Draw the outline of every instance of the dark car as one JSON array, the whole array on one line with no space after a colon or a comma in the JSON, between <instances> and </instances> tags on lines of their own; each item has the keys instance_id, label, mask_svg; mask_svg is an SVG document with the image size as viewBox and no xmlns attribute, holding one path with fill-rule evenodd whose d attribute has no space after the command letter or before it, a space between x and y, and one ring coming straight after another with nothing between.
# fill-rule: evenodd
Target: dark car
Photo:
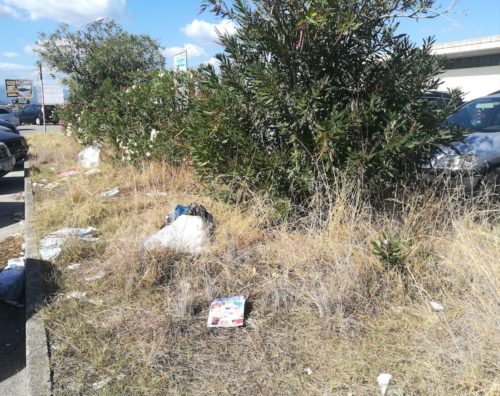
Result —
<instances>
[{"instance_id":1,"label":"dark car","mask_svg":"<svg viewBox=\"0 0 500 396\"><path fill-rule=\"evenodd\" d=\"M0 142L4 143L8 148L11 154L15 157L16 161L22 160L27 157L28 149L28 145L24 137L18 134L14 134L7 129L0 126Z\"/></svg>"},{"instance_id":2,"label":"dark car","mask_svg":"<svg viewBox=\"0 0 500 396\"><path fill-rule=\"evenodd\" d=\"M21 123L30 124L34 124L39 125L43 124L43 120L42 105L36 105L32 104L25 107L23 109L19 114L19 118ZM56 106L50 105L46 105L45 108L46 122L57 124L59 120L57 118L54 113Z\"/></svg>"},{"instance_id":3,"label":"dark car","mask_svg":"<svg viewBox=\"0 0 500 396\"><path fill-rule=\"evenodd\" d=\"M0 127L3 127L9 129L12 133L19 134L17 127L9 122L5 121L1 119L0 120Z\"/></svg>"}]
</instances>

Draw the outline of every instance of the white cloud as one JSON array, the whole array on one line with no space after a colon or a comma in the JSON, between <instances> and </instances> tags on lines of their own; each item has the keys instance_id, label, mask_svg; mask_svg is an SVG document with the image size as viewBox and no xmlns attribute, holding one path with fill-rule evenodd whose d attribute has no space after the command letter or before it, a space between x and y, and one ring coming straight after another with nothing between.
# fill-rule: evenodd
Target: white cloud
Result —
<instances>
[{"instance_id":1,"label":"white cloud","mask_svg":"<svg viewBox=\"0 0 500 396\"><path fill-rule=\"evenodd\" d=\"M25 65L13 63L4 62L0 62L0 71L7 72L14 72L33 71L35 70L35 66Z\"/></svg>"},{"instance_id":2,"label":"white cloud","mask_svg":"<svg viewBox=\"0 0 500 396\"><path fill-rule=\"evenodd\" d=\"M50 19L75 25L79 25L90 22L99 18L108 18L119 19L127 15L126 0L43 0L25 0L21 1L15 0L0 0L0 12L18 18L26 18L31 20Z\"/></svg>"},{"instance_id":3,"label":"white cloud","mask_svg":"<svg viewBox=\"0 0 500 396\"><path fill-rule=\"evenodd\" d=\"M196 58L206 56L208 56L203 48L199 46L194 44L189 43L181 47L168 47L163 49L162 52L167 59L171 59L175 55L185 50L187 51L188 58Z\"/></svg>"},{"instance_id":4,"label":"white cloud","mask_svg":"<svg viewBox=\"0 0 500 396\"><path fill-rule=\"evenodd\" d=\"M18 57L20 54L16 52L6 51L2 53L3 56L7 58L11 58Z\"/></svg>"},{"instance_id":5,"label":"white cloud","mask_svg":"<svg viewBox=\"0 0 500 396\"><path fill-rule=\"evenodd\" d=\"M181 29L183 33L187 36L201 41L208 42L219 42L219 34L226 34L233 35L236 31L236 26L233 21L229 20L224 20L217 24L210 23L204 20L194 19L193 21Z\"/></svg>"},{"instance_id":6,"label":"white cloud","mask_svg":"<svg viewBox=\"0 0 500 396\"><path fill-rule=\"evenodd\" d=\"M34 50L36 46L36 44L31 44L29 45L25 45L23 49L24 52L29 55L35 55Z\"/></svg>"}]
</instances>

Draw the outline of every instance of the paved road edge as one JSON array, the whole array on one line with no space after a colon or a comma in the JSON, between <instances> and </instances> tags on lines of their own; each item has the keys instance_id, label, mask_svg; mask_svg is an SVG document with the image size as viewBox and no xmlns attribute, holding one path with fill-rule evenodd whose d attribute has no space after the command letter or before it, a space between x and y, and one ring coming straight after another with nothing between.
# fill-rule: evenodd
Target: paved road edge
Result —
<instances>
[{"instance_id":1,"label":"paved road edge","mask_svg":"<svg viewBox=\"0 0 500 396\"><path fill-rule=\"evenodd\" d=\"M34 199L31 179L30 174L29 162L25 161L25 238L25 251L26 263L25 267L26 281L26 370L27 396L49 396L51 393L51 376L47 336L46 330L43 321L38 312L39 307L43 304L43 279L37 247L37 242L33 223L34 219Z\"/></svg>"}]
</instances>

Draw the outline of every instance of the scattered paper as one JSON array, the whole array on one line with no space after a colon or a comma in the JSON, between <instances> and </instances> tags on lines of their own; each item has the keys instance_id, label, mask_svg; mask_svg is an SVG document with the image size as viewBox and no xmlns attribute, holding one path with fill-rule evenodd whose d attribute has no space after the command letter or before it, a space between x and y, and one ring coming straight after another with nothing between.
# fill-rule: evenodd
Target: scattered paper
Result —
<instances>
[{"instance_id":1,"label":"scattered paper","mask_svg":"<svg viewBox=\"0 0 500 396\"><path fill-rule=\"evenodd\" d=\"M64 244L67 239L73 237L90 242L95 242L99 240L92 235L97 230L92 227L86 228L63 228L52 233L46 236L40 240L40 246L39 250L43 260L52 260L59 256L62 250Z\"/></svg>"},{"instance_id":2,"label":"scattered paper","mask_svg":"<svg viewBox=\"0 0 500 396\"><path fill-rule=\"evenodd\" d=\"M304 372L310 376L313 373L311 368L308 367L304 369Z\"/></svg>"},{"instance_id":3,"label":"scattered paper","mask_svg":"<svg viewBox=\"0 0 500 396\"><path fill-rule=\"evenodd\" d=\"M77 169L71 169L62 172L58 174L58 177L62 178L71 176L79 174L81 172Z\"/></svg>"},{"instance_id":4,"label":"scattered paper","mask_svg":"<svg viewBox=\"0 0 500 396\"><path fill-rule=\"evenodd\" d=\"M90 146L82 150L78 155L78 162L81 167L89 169L98 167L99 163L100 150L98 147Z\"/></svg>"},{"instance_id":5,"label":"scattered paper","mask_svg":"<svg viewBox=\"0 0 500 396\"><path fill-rule=\"evenodd\" d=\"M390 382L392 378L392 375L387 373L381 373L377 378L377 380L381 394L383 396L385 396L386 393Z\"/></svg>"},{"instance_id":6,"label":"scattered paper","mask_svg":"<svg viewBox=\"0 0 500 396\"><path fill-rule=\"evenodd\" d=\"M60 186L62 184L55 182L54 183L50 183L44 186L44 188L49 189L54 189Z\"/></svg>"},{"instance_id":7,"label":"scattered paper","mask_svg":"<svg viewBox=\"0 0 500 396\"><path fill-rule=\"evenodd\" d=\"M92 169L91 169L85 172L84 174L88 176L95 175L100 173L100 170L98 168L94 168Z\"/></svg>"},{"instance_id":8,"label":"scattered paper","mask_svg":"<svg viewBox=\"0 0 500 396\"><path fill-rule=\"evenodd\" d=\"M207 324L208 328L215 327L234 327L243 326L244 322L244 313L245 299L241 294L227 298L218 298L212 301L209 312Z\"/></svg>"},{"instance_id":9,"label":"scattered paper","mask_svg":"<svg viewBox=\"0 0 500 396\"><path fill-rule=\"evenodd\" d=\"M439 312L444 310L444 306L439 303L434 301L430 301L429 303L433 311Z\"/></svg>"},{"instance_id":10,"label":"scattered paper","mask_svg":"<svg viewBox=\"0 0 500 396\"><path fill-rule=\"evenodd\" d=\"M102 271L100 272L99 272L95 275L83 278L87 282L91 282L99 280L105 277L106 275L106 273Z\"/></svg>"},{"instance_id":11,"label":"scattered paper","mask_svg":"<svg viewBox=\"0 0 500 396\"><path fill-rule=\"evenodd\" d=\"M66 267L70 270L76 270L80 268L81 264L79 263L74 263L69 265Z\"/></svg>"},{"instance_id":12,"label":"scattered paper","mask_svg":"<svg viewBox=\"0 0 500 396\"><path fill-rule=\"evenodd\" d=\"M106 386L112 379L111 377L106 377L102 380L94 383L93 384L92 386L95 391L99 390Z\"/></svg>"},{"instance_id":13,"label":"scattered paper","mask_svg":"<svg viewBox=\"0 0 500 396\"><path fill-rule=\"evenodd\" d=\"M120 191L119 187L115 187L111 189L100 194L101 196L106 197L110 197L117 196L120 192Z\"/></svg>"},{"instance_id":14,"label":"scattered paper","mask_svg":"<svg viewBox=\"0 0 500 396\"><path fill-rule=\"evenodd\" d=\"M68 299L85 299L87 295L87 293L85 292L74 291L67 294L66 294L65 298Z\"/></svg>"},{"instance_id":15,"label":"scattered paper","mask_svg":"<svg viewBox=\"0 0 500 396\"><path fill-rule=\"evenodd\" d=\"M4 269L6 270L11 269L16 269L25 268L25 259L24 257L21 257L17 258L10 259L7 261L7 265Z\"/></svg>"}]
</instances>

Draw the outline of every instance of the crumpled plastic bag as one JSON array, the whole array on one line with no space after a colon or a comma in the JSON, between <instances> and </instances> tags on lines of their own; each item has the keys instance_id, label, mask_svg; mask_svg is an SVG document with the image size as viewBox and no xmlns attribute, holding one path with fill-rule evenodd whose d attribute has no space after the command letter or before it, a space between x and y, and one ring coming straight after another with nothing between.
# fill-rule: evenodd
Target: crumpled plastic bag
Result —
<instances>
[{"instance_id":1,"label":"crumpled plastic bag","mask_svg":"<svg viewBox=\"0 0 500 396\"><path fill-rule=\"evenodd\" d=\"M57 258L62 251L63 246L66 240L71 237L75 237L90 242L92 242L100 240L92 235L97 230L93 227L83 228L71 228L67 227L58 230L46 236L40 240L40 247L39 249L42 259L47 261Z\"/></svg>"},{"instance_id":2,"label":"crumpled plastic bag","mask_svg":"<svg viewBox=\"0 0 500 396\"><path fill-rule=\"evenodd\" d=\"M100 149L94 146L87 147L78 154L78 162L81 167L88 169L94 168L98 167L99 163Z\"/></svg>"},{"instance_id":3,"label":"crumpled plastic bag","mask_svg":"<svg viewBox=\"0 0 500 396\"><path fill-rule=\"evenodd\" d=\"M160 248L170 248L182 252L196 254L205 252L208 248L210 241L210 224L205 220L199 216L184 215L180 215L177 219L163 228L158 232L147 238L144 243L144 247L149 250Z\"/></svg>"},{"instance_id":4,"label":"crumpled plastic bag","mask_svg":"<svg viewBox=\"0 0 500 396\"><path fill-rule=\"evenodd\" d=\"M22 299L24 290L25 282L25 273L24 269L20 268L12 269L0 271L0 301L13 305L19 306Z\"/></svg>"}]
</instances>

